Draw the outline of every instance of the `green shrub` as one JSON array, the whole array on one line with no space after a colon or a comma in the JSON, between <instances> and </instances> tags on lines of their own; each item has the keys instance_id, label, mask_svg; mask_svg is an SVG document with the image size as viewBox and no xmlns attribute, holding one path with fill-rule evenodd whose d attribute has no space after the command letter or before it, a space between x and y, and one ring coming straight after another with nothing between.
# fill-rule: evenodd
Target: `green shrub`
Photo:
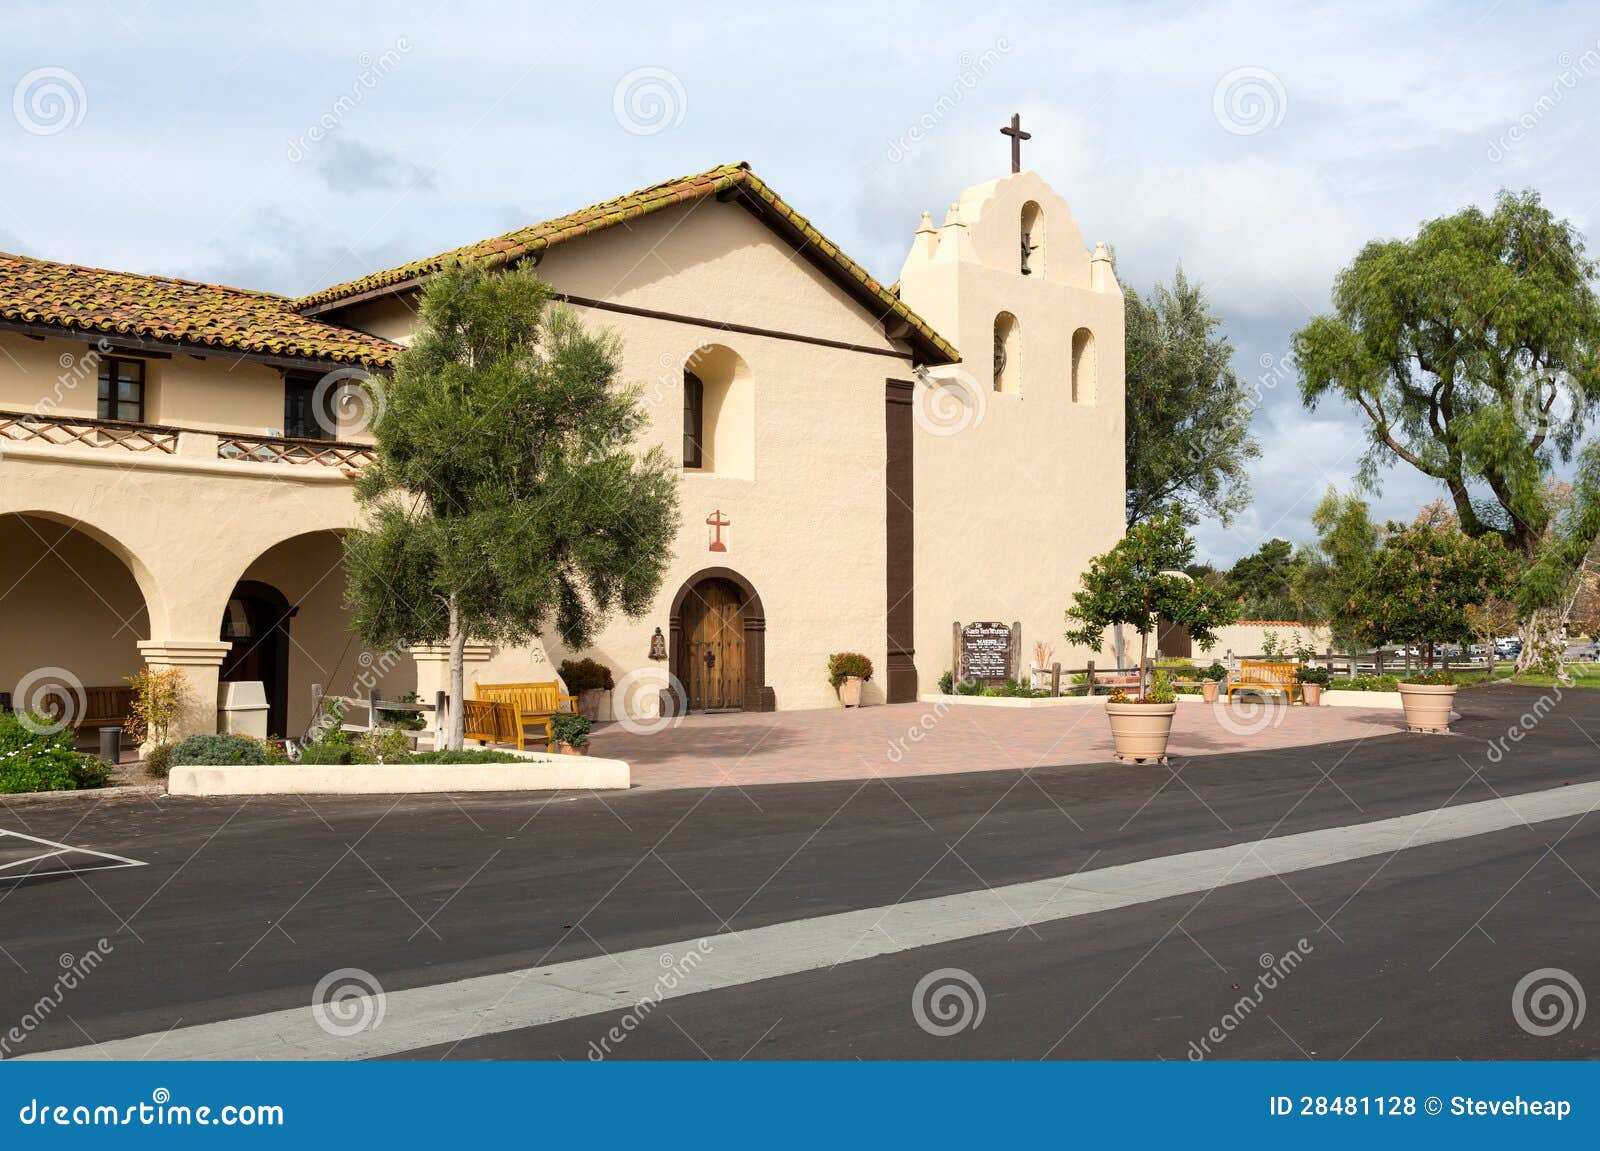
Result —
<instances>
[{"instance_id":1,"label":"green shrub","mask_svg":"<svg viewBox=\"0 0 1600 1151\"><path fill-rule=\"evenodd\" d=\"M1398 686L1398 680L1395 676L1387 674L1382 676L1364 674L1351 678L1330 679L1327 687L1331 690L1362 691L1396 691Z\"/></svg>"},{"instance_id":2,"label":"green shrub","mask_svg":"<svg viewBox=\"0 0 1600 1151\"><path fill-rule=\"evenodd\" d=\"M1296 668L1296 679L1303 684L1329 685L1331 678L1331 672L1328 668L1303 664Z\"/></svg>"},{"instance_id":3,"label":"green shrub","mask_svg":"<svg viewBox=\"0 0 1600 1151\"><path fill-rule=\"evenodd\" d=\"M268 762L261 742L245 736L233 734L198 734L187 737L173 749L169 761L171 766L202 765L259 765Z\"/></svg>"},{"instance_id":4,"label":"green shrub","mask_svg":"<svg viewBox=\"0 0 1600 1151\"><path fill-rule=\"evenodd\" d=\"M1048 689L1033 689L1030 684L1007 678L1003 684L986 684L981 686L976 694L988 697L1046 698L1050 695Z\"/></svg>"},{"instance_id":5,"label":"green shrub","mask_svg":"<svg viewBox=\"0 0 1600 1151\"><path fill-rule=\"evenodd\" d=\"M147 773L155 778L166 779L169 775L171 758L175 745L169 742L153 744L143 755L143 765Z\"/></svg>"},{"instance_id":6,"label":"green shrub","mask_svg":"<svg viewBox=\"0 0 1600 1151\"><path fill-rule=\"evenodd\" d=\"M424 715L420 712L379 709L377 713L379 724L408 731L420 731L425 729L427 725ZM394 702L415 704L421 702L416 692L407 692L398 697Z\"/></svg>"},{"instance_id":7,"label":"green shrub","mask_svg":"<svg viewBox=\"0 0 1600 1151\"><path fill-rule=\"evenodd\" d=\"M953 686L953 673L947 669L940 677L938 681L938 689L941 694L947 695L952 694Z\"/></svg>"},{"instance_id":8,"label":"green shrub","mask_svg":"<svg viewBox=\"0 0 1600 1151\"><path fill-rule=\"evenodd\" d=\"M444 750L417 753L410 758L412 763L451 764L503 763L522 762L522 757L503 751L488 749L466 749L458 751Z\"/></svg>"},{"instance_id":9,"label":"green shrub","mask_svg":"<svg viewBox=\"0 0 1600 1151\"><path fill-rule=\"evenodd\" d=\"M354 742L352 762L361 763L381 763L385 764L404 763L410 761L410 741L403 730L381 727L360 737Z\"/></svg>"},{"instance_id":10,"label":"green shrub","mask_svg":"<svg viewBox=\"0 0 1600 1151\"><path fill-rule=\"evenodd\" d=\"M74 748L75 732L70 728L59 731L49 731L50 720L40 717L32 728L14 713L0 713L0 794L17 794L38 791L77 790L104 786L110 769L98 760L78 753Z\"/></svg>"},{"instance_id":11,"label":"green shrub","mask_svg":"<svg viewBox=\"0 0 1600 1151\"><path fill-rule=\"evenodd\" d=\"M852 676L867 680L872 679L873 667L869 658L864 654L852 652L843 652L830 655L828 663L829 682L835 689L839 688L845 679Z\"/></svg>"},{"instance_id":12,"label":"green shrub","mask_svg":"<svg viewBox=\"0 0 1600 1151\"><path fill-rule=\"evenodd\" d=\"M1154 673L1145 696L1143 702L1154 704L1165 704L1175 702L1175 690L1172 673L1166 670L1159 670Z\"/></svg>"},{"instance_id":13,"label":"green shrub","mask_svg":"<svg viewBox=\"0 0 1600 1151\"><path fill-rule=\"evenodd\" d=\"M313 741L302 746L298 763L302 765L347 765L353 762L354 749L347 739L340 741Z\"/></svg>"},{"instance_id":14,"label":"green shrub","mask_svg":"<svg viewBox=\"0 0 1600 1151\"><path fill-rule=\"evenodd\" d=\"M577 661L565 660L559 665L559 673L569 692L575 695L587 690L613 690L614 682L610 668L590 658L585 658Z\"/></svg>"},{"instance_id":15,"label":"green shrub","mask_svg":"<svg viewBox=\"0 0 1600 1151\"><path fill-rule=\"evenodd\" d=\"M1228 669L1219 661L1214 661L1208 666L1197 670L1196 678L1203 680L1216 681L1220 682L1228 676Z\"/></svg>"},{"instance_id":16,"label":"green shrub","mask_svg":"<svg viewBox=\"0 0 1600 1151\"><path fill-rule=\"evenodd\" d=\"M1440 670L1424 670L1413 674L1405 678L1402 682L1410 684L1423 685L1457 685L1457 677L1451 672Z\"/></svg>"},{"instance_id":17,"label":"green shrub","mask_svg":"<svg viewBox=\"0 0 1600 1151\"><path fill-rule=\"evenodd\" d=\"M561 742L575 748L581 748L587 745L592 727L592 723L587 716L580 714L561 713L554 716L551 721L551 738L553 742Z\"/></svg>"}]
</instances>

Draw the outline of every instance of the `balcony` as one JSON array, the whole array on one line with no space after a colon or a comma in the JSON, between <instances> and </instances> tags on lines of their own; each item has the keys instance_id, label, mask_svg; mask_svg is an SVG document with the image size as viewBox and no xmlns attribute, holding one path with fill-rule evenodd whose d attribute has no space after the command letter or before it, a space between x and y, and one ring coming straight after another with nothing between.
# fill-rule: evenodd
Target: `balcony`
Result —
<instances>
[{"instance_id":1,"label":"balcony","mask_svg":"<svg viewBox=\"0 0 1600 1151\"><path fill-rule=\"evenodd\" d=\"M107 450L116 453L142 453L245 464L288 465L312 470L330 469L352 479L374 459L374 445L353 442L250 435L228 432L83 417L0 411L0 455L4 454L8 442L51 448Z\"/></svg>"}]
</instances>

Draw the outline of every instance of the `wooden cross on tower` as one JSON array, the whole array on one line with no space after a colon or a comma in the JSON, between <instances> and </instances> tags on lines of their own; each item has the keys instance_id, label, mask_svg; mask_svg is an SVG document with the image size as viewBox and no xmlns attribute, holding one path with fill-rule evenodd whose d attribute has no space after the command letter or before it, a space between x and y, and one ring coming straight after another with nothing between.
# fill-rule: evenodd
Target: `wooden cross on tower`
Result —
<instances>
[{"instance_id":1,"label":"wooden cross on tower","mask_svg":"<svg viewBox=\"0 0 1600 1151\"><path fill-rule=\"evenodd\" d=\"M1010 126L1000 128L1000 133L1011 138L1011 170L1013 174L1021 172L1021 157L1020 153L1021 141L1031 139L1031 134L1021 129L1020 114L1014 113L1011 118Z\"/></svg>"}]
</instances>

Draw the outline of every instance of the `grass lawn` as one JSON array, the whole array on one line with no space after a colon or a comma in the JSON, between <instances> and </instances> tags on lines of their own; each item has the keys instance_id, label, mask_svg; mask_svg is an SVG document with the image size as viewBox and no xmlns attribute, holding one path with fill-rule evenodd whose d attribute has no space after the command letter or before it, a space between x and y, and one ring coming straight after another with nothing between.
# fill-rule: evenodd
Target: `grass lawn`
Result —
<instances>
[{"instance_id":1,"label":"grass lawn","mask_svg":"<svg viewBox=\"0 0 1600 1151\"><path fill-rule=\"evenodd\" d=\"M1574 663L1567 666L1573 678L1573 687L1600 688L1600 663ZM1496 673L1491 682L1543 687L1557 687L1556 677L1545 675L1517 675ZM1460 683L1464 686L1486 683L1492 680L1488 673L1479 673L1471 676L1461 676Z\"/></svg>"}]
</instances>

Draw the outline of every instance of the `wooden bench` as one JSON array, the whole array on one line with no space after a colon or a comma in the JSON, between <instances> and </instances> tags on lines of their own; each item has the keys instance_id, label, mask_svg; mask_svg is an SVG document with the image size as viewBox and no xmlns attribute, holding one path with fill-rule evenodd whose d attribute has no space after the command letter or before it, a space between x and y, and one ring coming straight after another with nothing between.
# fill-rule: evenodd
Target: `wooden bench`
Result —
<instances>
[{"instance_id":1,"label":"wooden bench","mask_svg":"<svg viewBox=\"0 0 1600 1151\"><path fill-rule=\"evenodd\" d=\"M574 696L563 693L559 681L506 684L476 684L474 691L477 700L507 704L514 717L514 734L511 738L521 750L526 748L527 727L541 728L547 747L551 737L551 722L556 714L576 713L577 701Z\"/></svg>"},{"instance_id":2,"label":"wooden bench","mask_svg":"<svg viewBox=\"0 0 1600 1151\"><path fill-rule=\"evenodd\" d=\"M133 689L126 685L88 686L81 689L84 706L81 715L72 714L76 707L77 699L69 689L52 690L42 701L42 709L51 723L58 723L66 716L66 726L76 729L100 727L126 727L133 699Z\"/></svg>"},{"instance_id":3,"label":"wooden bench","mask_svg":"<svg viewBox=\"0 0 1600 1151\"><path fill-rule=\"evenodd\" d=\"M506 743L516 744L521 750L522 740L516 714L510 704L503 701L473 699L464 702L464 738L489 744Z\"/></svg>"},{"instance_id":4,"label":"wooden bench","mask_svg":"<svg viewBox=\"0 0 1600 1151\"><path fill-rule=\"evenodd\" d=\"M1290 704L1297 696L1303 698L1303 689L1296 675L1297 665L1293 662L1241 660L1237 673L1230 674L1227 695L1230 702L1234 693L1240 691L1252 691L1258 693L1283 693Z\"/></svg>"}]
</instances>

